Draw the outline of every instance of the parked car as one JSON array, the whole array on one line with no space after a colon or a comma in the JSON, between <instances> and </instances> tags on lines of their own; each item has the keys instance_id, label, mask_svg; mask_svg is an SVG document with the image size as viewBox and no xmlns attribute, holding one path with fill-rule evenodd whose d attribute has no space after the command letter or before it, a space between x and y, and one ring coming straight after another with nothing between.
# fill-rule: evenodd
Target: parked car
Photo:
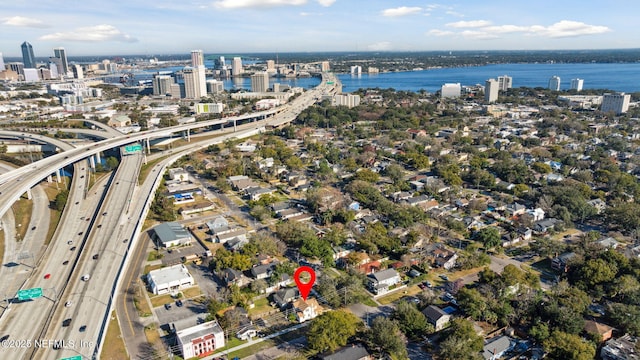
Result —
<instances>
[{"instance_id":1,"label":"parked car","mask_svg":"<svg viewBox=\"0 0 640 360\"><path fill-rule=\"evenodd\" d=\"M164 305L164 306L166 310L170 310L171 308L171 304L168 303Z\"/></svg>"},{"instance_id":2,"label":"parked car","mask_svg":"<svg viewBox=\"0 0 640 360\"><path fill-rule=\"evenodd\" d=\"M176 301L176 306L181 307L183 306L183 302L179 299L177 300Z\"/></svg>"},{"instance_id":3,"label":"parked car","mask_svg":"<svg viewBox=\"0 0 640 360\"><path fill-rule=\"evenodd\" d=\"M82 276L81 279L82 280L84 281L88 281L90 279L90 275L88 274L86 274Z\"/></svg>"},{"instance_id":4,"label":"parked car","mask_svg":"<svg viewBox=\"0 0 640 360\"><path fill-rule=\"evenodd\" d=\"M64 306L66 307L70 307L72 305L72 301L67 301Z\"/></svg>"}]
</instances>

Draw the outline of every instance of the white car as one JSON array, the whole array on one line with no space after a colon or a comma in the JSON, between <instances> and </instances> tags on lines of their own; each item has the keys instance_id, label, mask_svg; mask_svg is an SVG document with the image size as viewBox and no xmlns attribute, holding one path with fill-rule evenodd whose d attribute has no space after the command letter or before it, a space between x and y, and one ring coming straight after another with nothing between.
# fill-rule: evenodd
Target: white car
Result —
<instances>
[{"instance_id":1,"label":"white car","mask_svg":"<svg viewBox=\"0 0 640 360\"><path fill-rule=\"evenodd\" d=\"M90 275L88 274L83 275L81 278L83 281L88 281L90 279Z\"/></svg>"},{"instance_id":2,"label":"white car","mask_svg":"<svg viewBox=\"0 0 640 360\"><path fill-rule=\"evenodd\" d=\"M67 301L64 306L66 307L70 307L72 304L72 302L71 301Z\"/></svg>"}]
</instances>

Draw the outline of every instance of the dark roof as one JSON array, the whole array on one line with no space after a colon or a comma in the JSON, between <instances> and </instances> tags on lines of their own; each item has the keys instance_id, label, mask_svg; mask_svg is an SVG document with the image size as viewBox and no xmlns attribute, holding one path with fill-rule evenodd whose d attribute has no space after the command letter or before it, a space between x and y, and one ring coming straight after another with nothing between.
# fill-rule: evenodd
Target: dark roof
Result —
<instances>
[{"instance_id":1,"label":"dark roof","mask_svg":"<svg viewBox=\"0 0 640 360\"><path fill-rule=\"evenodd\" d=\"M394 269L390 268L371 274L367 276L373 279L377 282L379 282L390 279L398 275L397 271Z\"/></svg>"},{"instance_id":2,"label":"dark roof","mask_svg":"<svg viewBox=\"0 0 640 360\"><path fill-rule=\"evenodd\" d=\"M153 230L157 238L160 242L165 243L173 241L180 239L189 238L190 236L189 232L185 229L177 222L168 222L157 225Z\"/></svg>"},{"instance_id":3,"label":"dark roof","mask_svg":"<svg viewBox=\"0 0 640 360\"><path fill-rule=\"evenodd\" d=\"M361 345L352 345L341 348L330 354L318 356L321 360L358 360L366 357L370 355L365 348Z\"/></svg>"},{"instance_id":4,"label":"dark roof","mask_svg":"<svg viewBox=\"0 0 640 360\"><path fill-rule=\"evenodd\" d=\"M432 321L436 321L442 317L448 315L447 313L438 307L434 305L430 305L422 311L425 316L430 320Z\"/></svg>"}]
</instances>

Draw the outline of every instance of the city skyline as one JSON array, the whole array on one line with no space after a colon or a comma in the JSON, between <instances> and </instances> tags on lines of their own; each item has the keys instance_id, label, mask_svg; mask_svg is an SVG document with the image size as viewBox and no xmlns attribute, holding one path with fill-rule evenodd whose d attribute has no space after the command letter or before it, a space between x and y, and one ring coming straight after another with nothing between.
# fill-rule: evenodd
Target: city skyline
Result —
<instances>
[{"instance_id":1,"label":"city skyline","mask_svg":"<svg viewBox=\"0 0 640 360\"><path fill-rule=\"evenodd\" d=\"M20 44L26 41L32 44L36 57L50 57L56 47L64 47L70 56L122 54L155 54L188 53L193 49L203 49L204 53L241 52L379 51L602 49L640 48L640 42L634 38L636 28L634 15L640 10L640 3L618 0L611 1L605 6L575 1L553 2L546 0L525 3L496 0L481 2L462 1L449 4L414 1L390 1L376 0L365 3L349 0L215 0L203 2L189 0L181 2L141 0L104 6L103 2L91 0L65 7L58 2L24 0L0 5L0 29L5 36L0 41L0 51L7 57L20 57Z\"/></svg>"}]
</instances>

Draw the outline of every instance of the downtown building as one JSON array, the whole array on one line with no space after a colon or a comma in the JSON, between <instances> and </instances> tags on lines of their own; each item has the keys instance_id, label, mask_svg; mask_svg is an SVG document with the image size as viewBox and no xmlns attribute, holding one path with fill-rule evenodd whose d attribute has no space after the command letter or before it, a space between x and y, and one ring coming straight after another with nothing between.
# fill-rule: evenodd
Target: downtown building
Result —
<instances>
[{"instance_id":1,"label":"downtown building","mask_svg":"<svg viewBox=\"0 0 640 360\"><path fill-rule=\"evenodd\" d=\"M571 80L570 88L571 90L575 90L578 92L582 91L584 83L584 80L579 78L576 78Z\"/></svg>"},{"instance_id":2,"label":"downtown building","mask_svg":"<svg viewBox=\"0 0 640 360\"><path fill-rule=\"evenodd\" d=\"M500 91L506 91L511 88L512 88L512 77L505 75L497 77L498 83L498 87Z\"/></svg>"},{"instance_id":3,"label":"downtown building","mask_svg":"<svg viewBox=\"0 0 640 360\"><path fill-rule=\"evenodd\" d=\"M57 67L58 65L57 73L62 76L66 75L69 69L69 67L66 52L64 48L60 47L52 49L54 50L54 58L59 60L59 62L56 62Z\"/></svg>"},{"instance_id":4,"label":"downtown building","mask_svg":"<svg viewBox=\"0 0 640 360\"><path fill-rule=\"evenodd\" d=\"M446 83L441 86L441 98L456 98L460 97L461 93L461 84L459 83Z\"/></svg>"},{"instance_id":5,"label":"downtown building","mask_svg":"<svg viewBox=\"0 0 640 360\"><path fill-rule=\"evenodd\" d=\"M27 68L31 68L35 69L36 68L36 64L32 46L31 44L25 41L21 45L21 49L24 67L25 69Z\"/></svg>"},{"instance_id":6,"label":"downtown building","mask_svg":"<svg viewBox=\"0 0 640 360\"><path fill-rule=\"evenodd\" d=\"M197 67L186 67L183 69L184 89L184 97L188 99L199 99L206 96L206 92L205 71L204 66L199 66Z\"/></svg>"},{"instance_id":7,"label":"downtown building","mask_svg":"<svg viewBox=\"0 0 640 360\"><path fill-rule=\"evenodd\" d=\"M488 79L485 83L484 98L485 102L490 103L491 103L495 102L498 98L499 93L500 85L499 81L495 79Z\"/></svg>"},{"instance_id":8,"label":"downtown building","mask_svg":"<svg viewBox=\"0 0 640 360\"><path fill-rule=\"evenodd\" d=\"M232 63L232 75L235 76L239 76L243 74L244 72L242 61L241 57L234 57Z\"/></svg>"},{"instance_id":9,"label":"downtown building","mask_svg":"<svg viewBox=\"0 0 640 360\"><path fill-rule=\"evenodd\" d=\"M172 86L175 82L173 77L169 75L155 75L152 80L153 90L153 95L164 95L171 94L172 90Z\"/></svg>"},{"instance_id":10,"label":"downtown building","mask_svg":"<svg viewBox=\"0 0 640 360\"><path fill-rule=\"evenodd\" d=\"M613 112L617 115L619 115L627 112L629 107L631 95L623 93L614 94L608 93L604 95L602 100L601 111L604 112Z\"/></svg>"},{"instance_id":11,"label":"downtown building","mask_svg":"<svg viewBox=\"0 0 640 360\"><path fill-rule=\"evenodd\" d=\"M267 92L269 88L269 72L259 72L251 75L251 91L260 93Z\"/></svg>"}]
</instances>

